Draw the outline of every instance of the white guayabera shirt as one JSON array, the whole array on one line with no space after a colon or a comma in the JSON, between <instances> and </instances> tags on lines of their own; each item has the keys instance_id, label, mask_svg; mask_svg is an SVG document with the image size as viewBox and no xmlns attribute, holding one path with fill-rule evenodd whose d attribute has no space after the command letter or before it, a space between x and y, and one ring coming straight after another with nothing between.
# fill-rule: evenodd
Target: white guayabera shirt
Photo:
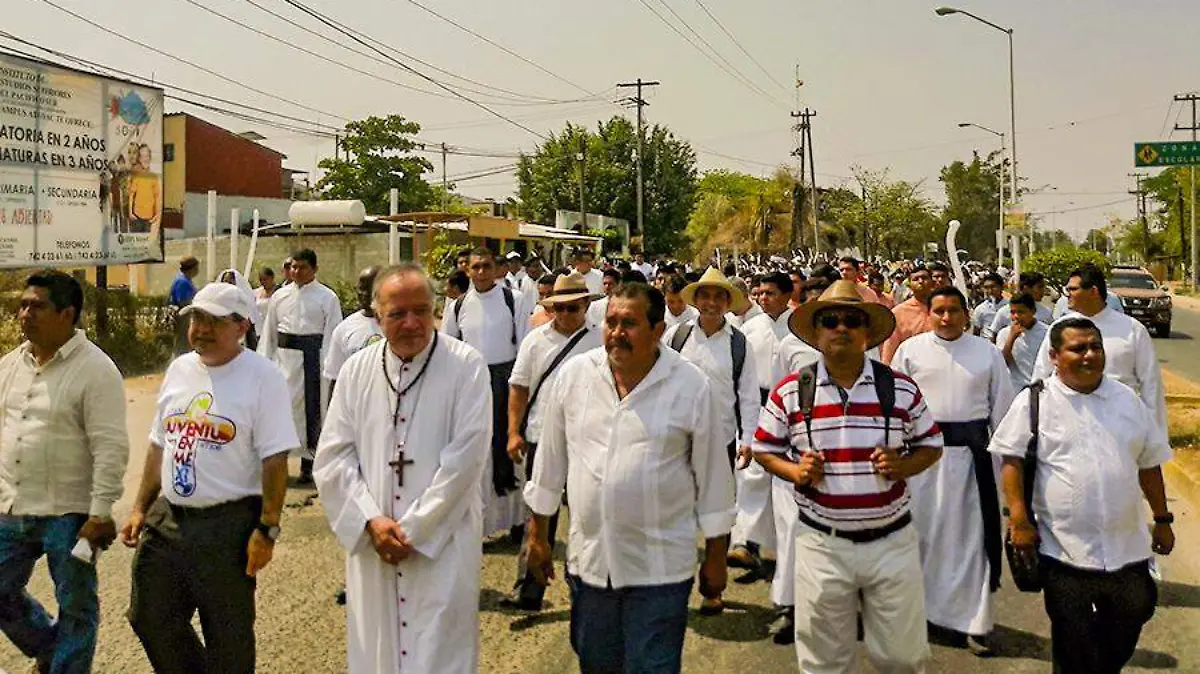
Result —
<instances>
[{"instance_id":1,"label":"white guayabera shirt","mask_svg":"<svg viewBox=\"0 0 1200 674\"><path fill-rule=\"evenodd\" d=\"M697 564L696 537L714 538L729 534L734 521L734 481L723 437L717 431L710 387L702 371L665 346L649 374L623 399L619 399L605 350L598 348L565 363L544 411L542 435L535 458L532 479L525 485L525 499L535 513L548 516L558 511L564 489L571 494L567 570L591 586L616 588L671 584L692 578Z\"/></svg>"}]
</instances>

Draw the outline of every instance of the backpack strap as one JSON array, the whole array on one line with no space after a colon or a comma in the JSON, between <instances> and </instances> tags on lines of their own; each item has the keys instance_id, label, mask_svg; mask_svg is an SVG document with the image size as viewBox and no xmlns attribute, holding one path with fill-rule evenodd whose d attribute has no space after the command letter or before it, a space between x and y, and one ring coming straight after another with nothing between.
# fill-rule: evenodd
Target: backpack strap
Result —
<instances>
[{"instance_id":1,"label":"backpack strap","mask_svg":"<svg viewBox=\"0 0 1200 674\"><path fill-rule=\"evenodd\" d=\"M1030 393L1030 422L1031 436L1026 449L1026 460L1032 461L1036 461L1039 442L1040 396L1045 387L1044 380L1038 380L1028 385Z\"/></svg>"},{"instance_id":2,"label":"backpack strap","mask_svg":"<svg viewBox=\"0 0 1200 674\"><path fill-rule=\"evenodd\" d=\"M695 326L694 323L690 321L680 325L672 336L670 343L670 347L676 352L680 352L690 337Z\"/></svg>"},{"instance_id":3,"label":"backpack strap","mask_svg":"<svg viewBox=\"0 0 1200 674\"><path fill-rule=\"evenodd\" d=\"M740 432L742 427L742 419L740 407L740 382L744 369L747 350L747 341L745 335L739 329L731 326L731 348L733 375L734 399L734 408L736 427L736 432Z\"/></svg>"},{"instance_id":4,"label":"backpack strap","mask_svg":"<svg viewBox=\"0 0 1200 674\"><path fill-rule=\"evenodd\" d=\"M817 363L812 363L797 372L798 382L799 407L803 417L810 449L816 451L812 433L812 413L815 403L817 367Z\"/></svg>"},{"instance_id":5,"label":"backpack strap","mask_svg":"<svg viewBox=\"0 0 1200 674\"><path fill-rule=\"evenodd\" d=\"M457 338L460 342L463 340L463 334L460 320L463 302L467 294L465 293L454 300L453 314L455 319L457 331Z\"/></svg>"},{"instance_id":6,"label":"backpack strap","mask_svg":"<svg viewBox=\"0 0 1200 674\"><path fill-rule=\"evenodd\" d=\"M512 289L508 287L503 287L502 290L505 303L512 316L512 326L511 343L515 346L517 343L516 335L517 331L516 326L515 301Z\"/></svg>"},{"instance_id":7,"label":"backpack strap","mask_svg":"<svg viewBox=\"0 0 1200 674\"><path fill-rule=\"evenodd\" d=\"M895 400L895 374L890 367L874 359L870 359L873 373L876 394L884 421L885 431L885 447L890 445L890 420L894 416Z\"/></svg>"}]
</instances>

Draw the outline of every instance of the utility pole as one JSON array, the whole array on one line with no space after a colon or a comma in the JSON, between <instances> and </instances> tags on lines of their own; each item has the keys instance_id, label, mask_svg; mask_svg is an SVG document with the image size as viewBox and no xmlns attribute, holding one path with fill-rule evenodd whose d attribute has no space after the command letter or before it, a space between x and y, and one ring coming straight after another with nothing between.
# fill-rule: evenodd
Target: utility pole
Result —
<instances>
[{"instance_id":1,"label":"utility pole","mask_svg":"<svg viewBox=\"0 0 1200 674\"><path fill-rule=\"evenodd\" d=\"M1197 226L1195 202L1196 189L1195 174L1195 166L1189 166L1190 198L1190 207L1191 250L1189 267L1191 284L1193 288L1200 287L1200 255L1197 248ZM1174 101L1191 102L1191 125L1187 127L1176 125L1175 130L1190 130L1192 142L1197 142L1197 132L1200 128L1197 122L1197 101L1200 96L1194 93L1174 95ZM1180 224L1181 232L1183 225L1181 218ZM1185 251L1181 250L1181 258Z\"/></svg>"},{"instance_id":2,"label":"utility pole","mask_svg":"<svg viewBox=\"0 0 1200 674\"><path fill-rule=\"evenodd\" d=\"M793 111L790 117L801 120L793 125L793 131L797 133L796 147L791 154L799 158L800 168L800 184L797 188L801 193L801 197L794 200L795 208L803 209L803 192L806 187L811 190L809 206L812 216L814 243L813 248L814 253L820 252L819 229L817 211L818 206L815 168L812 149L811 120L818 113L806 107L802 110ZM796 243L800 240L799 228L803 218L802 213L793 217ZM808 165L808 186L805 185L806 171L806 160Z\"/></svg>"},{"instance_id":3,"label":"utility pole","mask_svg":"<svg viewBox=\"0 0 1200 674\"><path fill-rule=\"evenodd\" d=\"M635 97L625 99L636 105L637 113L637 224L638 234L644 236L644 190L643 167L644 136L643 119L643 107L648 105L642 95L643 88L661 85L659 81L644 81L639 77L634 83L618 83L617 88L636 88Z\"/></svg>"},{"instance_id":4,"label":"utility pole","mask_svg":"<svg viewBox=\"0 0 1200 674\"><path fill-rule=\"evenodd\" d=\"M442 204L442 213L448 212L449 202L449 197L447 175L447 147L444 141L441 145L442 173L443 173L442 180L443 191Z\"/></svg>"},{"instance_id":5,"label":"utility pole","mask_svg":"<svg viewBox=\"0 0 1200 674\"><path fill-rule=\"evenodd\" d=\"M1144 173L1131 173L1127 176L1135 178L1136 184L1136 189L1128 192L1136 197L1136 204L1137 216L1141 224L1143 240L1142 247L1142 256L1145 264L1149 264L1149 252L1150 236L1146 212L1146 207L1145 192L1142 185L1142 181L1148 175Z\"/></svg>"}]
</instances>

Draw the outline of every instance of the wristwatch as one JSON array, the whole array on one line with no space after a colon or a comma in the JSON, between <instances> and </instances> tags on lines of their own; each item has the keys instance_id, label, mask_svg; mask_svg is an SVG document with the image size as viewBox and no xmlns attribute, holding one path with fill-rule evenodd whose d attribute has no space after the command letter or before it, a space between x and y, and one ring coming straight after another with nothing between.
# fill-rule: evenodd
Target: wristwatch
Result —
<instances>
[{"instance_id":1,"label":"wristwatch","mask_svg":"<svg viewBox=\"0 0 1200 674\"><path fill-rule=\"evenodd\" d=\"M281 532L281 527L278 525L269 525L260 521L255 525L255 529L273 542L277 540Z\"/></svg>"},{"instance_id":2,"label":"wristwatch","mask_svg":"<svg viewBox=\"0 0 1200 674\"><path fill-rule=\"evenodd\" d=\"M1158 515L1154 516L1154 524L1162 524L1169 525L1174 523L1175 517L1173 513L1169 512L1162 515Z\"/></svg>"}]
</instances>

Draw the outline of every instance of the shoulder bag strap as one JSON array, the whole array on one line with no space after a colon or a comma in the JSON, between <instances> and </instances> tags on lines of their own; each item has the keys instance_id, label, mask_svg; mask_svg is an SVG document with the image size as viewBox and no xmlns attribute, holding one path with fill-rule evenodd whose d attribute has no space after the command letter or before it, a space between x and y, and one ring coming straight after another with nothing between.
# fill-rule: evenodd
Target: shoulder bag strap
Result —
<instances>
[{"instance_id":1,"label":"shoulder bag strap","mask_svg":"<svg viewBox=\"0 0 1200 674\"><path fill-rule=\"evenodd\" d=\"M590 329L584 327L557 353L537 382L527 403L519 428L519 432L523 437L527 427L530 414L542 388L544 383L552 372L559 366L586 335Z\"/></svg>"}]
</instances>

